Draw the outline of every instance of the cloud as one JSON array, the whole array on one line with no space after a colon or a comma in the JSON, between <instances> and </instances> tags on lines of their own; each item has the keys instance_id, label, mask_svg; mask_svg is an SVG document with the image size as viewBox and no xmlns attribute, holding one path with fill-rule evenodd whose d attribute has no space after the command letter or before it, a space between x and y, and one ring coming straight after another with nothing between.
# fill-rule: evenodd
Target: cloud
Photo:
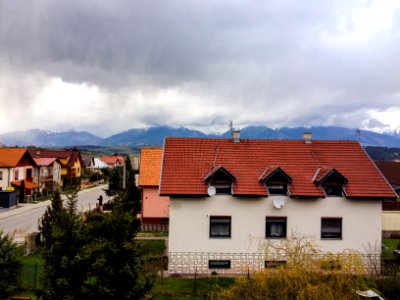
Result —
<instances>
[{"instance_id":1,"label":"cloud","mask_svg":"<svg viewBox=\"0 0 400 300\"><path fill-rule=\"evenodd\" d=\"M398 106L398 82L400 66L397 51L399 47L399 1L392 1L385 5L378 1L337 1L330 3L318 1L191 1L107 1L15 0L0 2L0 103L3 107L13 98L9 110L13 112L13 121L6 115L0 123L0 131L38 127L50 129L81 129L104 135L138 126L143 127L160 124L195 127L211 130L225 126L231 119L239 125L260 124L273 127L305 125L321 125L366 126L372 112ZM370 24L376 25L371 32Z\"/></svg>"}]
</instances>

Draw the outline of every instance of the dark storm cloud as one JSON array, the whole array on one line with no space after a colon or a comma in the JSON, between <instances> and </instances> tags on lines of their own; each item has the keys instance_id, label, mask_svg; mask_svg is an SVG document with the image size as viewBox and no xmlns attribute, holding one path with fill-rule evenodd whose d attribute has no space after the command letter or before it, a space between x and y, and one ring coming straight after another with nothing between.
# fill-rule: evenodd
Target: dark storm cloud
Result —
<instances>
[{"instance_id":1,"label":"dark storm cloud","mask_svg":"<svg viewBox=\"0 0 400 300\"><path fill-rule=\"evenodd\" d=\"M96 86L108 95L102 99L115 115L115 104L127 109L119 112L124 120L135 119L143 126L156 124L217 126L232 119L241 124L263 124L271 126L310 125L345 125L362 122L368 115L368 109L382 110L398 105L399 61L396 56L400 41L397 20L389 31L356 43L339 41L341 36L355 27L351 20L353 10L369 6L363 1L241 1L107 1L15 0L0 2L0 65L10 78L18 78L18 73L25 74L24 89L27 95L17 95L7 83L2 83L8 97L16 97L17 101L30 103L37 93L36 78L59 77L66 82ZM115 131L127 124L113 124ZM104 120L110 120L111 116L104 115ZM343 22L345 30L339 28Z\"/></svg>"}]
</instances>

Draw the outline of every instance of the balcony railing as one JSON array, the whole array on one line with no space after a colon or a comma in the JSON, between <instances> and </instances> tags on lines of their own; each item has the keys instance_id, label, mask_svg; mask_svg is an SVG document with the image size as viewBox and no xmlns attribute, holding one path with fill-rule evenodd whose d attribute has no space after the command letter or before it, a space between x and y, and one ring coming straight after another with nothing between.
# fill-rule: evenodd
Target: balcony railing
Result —
<instances>
[{"instance_id":1,"label":"balcony railing","mask_svg":"<svg viewBox=\"0 0 400 300\"><path fill-rule=\"evenodd\" d=\"M382 203L382 207L383 211L400 211L400 201L385 201Z\"/></svg>"}]
</instances>

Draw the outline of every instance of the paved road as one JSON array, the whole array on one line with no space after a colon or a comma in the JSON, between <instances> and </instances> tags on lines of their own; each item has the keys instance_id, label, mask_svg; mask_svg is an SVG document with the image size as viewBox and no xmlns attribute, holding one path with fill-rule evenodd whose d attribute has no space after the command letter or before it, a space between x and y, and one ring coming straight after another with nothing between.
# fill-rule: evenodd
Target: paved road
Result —
<instances>
[{"instance_id":1,"label":"paved road","mask_svg":"<svg viewBox=\"0 0 400 300\"><path fill-rule=\"evenodd\" d=\"M2 211L0 214L0 229L6 233L14 233L14 239L18 242L22 242L25 235L35 231L37 231L38 221L41 217L50 203L50 200L45 203L35 204L26 204L20 208L16 208L8 212ZM80 191L78 195L78 211L84 211L96 207L97 198L101 195L103 195L103 202L107 202L109 198L105 194L103 190L106 186L104 185L86 190ZM64 195L61 199L65 199Z\"/></svg>"}]
</instances>

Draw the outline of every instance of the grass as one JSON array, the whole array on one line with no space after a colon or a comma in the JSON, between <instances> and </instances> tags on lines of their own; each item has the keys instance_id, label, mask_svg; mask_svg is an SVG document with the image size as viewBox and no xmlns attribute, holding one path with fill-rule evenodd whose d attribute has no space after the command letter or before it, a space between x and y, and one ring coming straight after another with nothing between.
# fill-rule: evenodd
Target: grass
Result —
<instances>
[{"instance_id":1,"label":"grass","mask_svg":"<svg viewBox=\"0 0 400 300\"><path fill-rule=\"evenodd\" d=\"M210 277L208 278L199 278L195 280L194 278L169 278L159 279L154 286L152 290L152 299L161 300L184 299L194 299L198 300L203 299L210 299L213 293L221 289L224 289L232 286L235 280L234 278Z\"/></svg>"},{"instance_id":2,"label":"grass","mask_svg":"<svg viewBox=\"0 0 400 300\"><path fill-rule=\"evenodd\" d=\"M144 254L148 256L162 256L164 253L166 247L165 242L164 240L137 240L137 242L140 246L143 251Z\"/></svg>"},{"instance_id":3,"label":"grass","mask_svg":"<svg viewBox=\"0 0 400 300\"><path fill-rule=\"evenodd\" d=\"M43 260L39 251L35 253L30 255L25 256L21 256L22 267L21 271L20 280L20 285L21 289L26 290L31 290L40 287L40 277L43 272Z\"/></svg>"},{"instance_id":4,"label":"grass","mask_svg":"<svg viewBox=\"0 0 400 300\"><path fill-rule=\"evenodd\" d=\"M166 237L168 236L168 232L138 232L137 235L137 237Z\"/></svg>"},{"instance_id":5,"label":"grass","mask_svg":"<svg viewBox=\"0 0 400 300\"><path fill-rule=\"evenodd\" d=\"M382 257L385 258L394 258L393 251L398 249L400 245L400 240L398 239L383 239L382 242Z\"/></svg>"}]
</instances>

